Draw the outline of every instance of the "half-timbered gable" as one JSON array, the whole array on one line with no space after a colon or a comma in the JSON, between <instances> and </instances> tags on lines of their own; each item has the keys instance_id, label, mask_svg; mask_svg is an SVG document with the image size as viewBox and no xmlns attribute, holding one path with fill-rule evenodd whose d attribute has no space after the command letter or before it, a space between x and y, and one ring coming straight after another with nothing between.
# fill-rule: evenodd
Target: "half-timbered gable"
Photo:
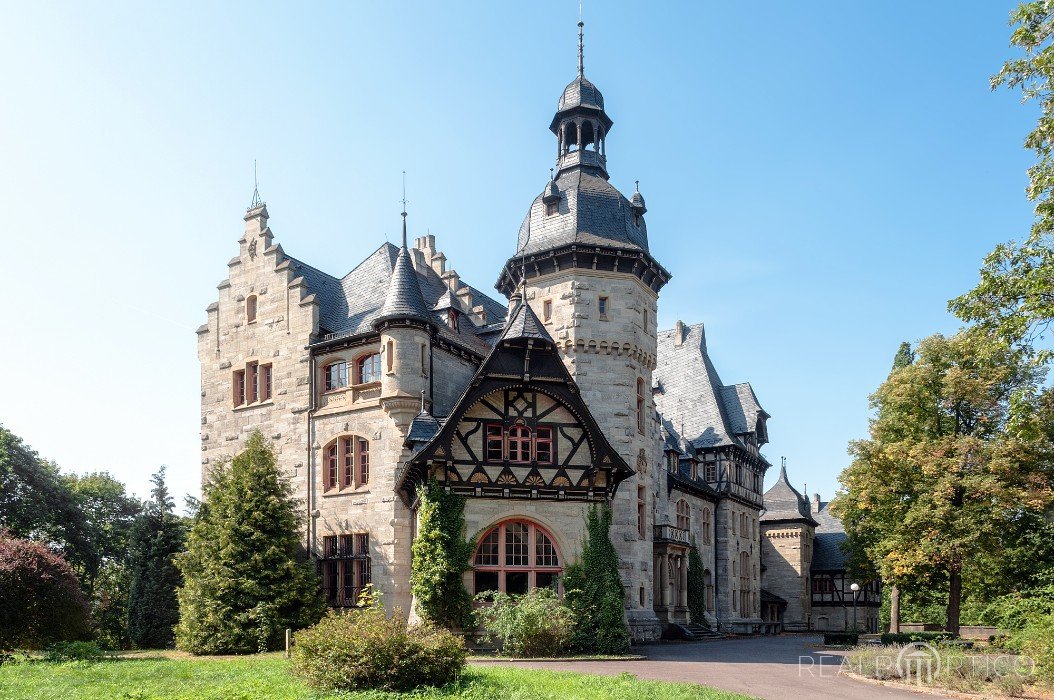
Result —
<instances>
[{"instance_id":1,"label":"half-timbered gable","mask_svg":"<svg viewBox=\"0 0 1054 700\"><path fill-rule=\"evenodd\" d=\"M400 493L412 504L418 486L432 477L453 491L470 497L602 501L612 497L619 482L633 473L603 435L561 359L550 336L527 304L519 304L499 341L435 436L413 455L400 483Z\"/></svg>"}]
</instances>

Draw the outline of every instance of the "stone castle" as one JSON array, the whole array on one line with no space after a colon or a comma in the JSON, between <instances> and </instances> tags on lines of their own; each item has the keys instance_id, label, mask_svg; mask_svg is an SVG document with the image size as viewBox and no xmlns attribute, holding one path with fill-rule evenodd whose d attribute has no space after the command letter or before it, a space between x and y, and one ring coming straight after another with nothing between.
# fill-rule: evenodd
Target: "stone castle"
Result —
<instances>
[{"instance_id":1,"label":"stone castle","mask_svg":"<svg viewBox=\"0 0 1054 700\"><path fill-rule=\"evenodd\" d=\"M749 384L724 385L710 360L703 324L657 329L658 294L672 276L649 252L645 202L638 190L627 198L609 182L606 141L613 124L599 89L584 76L580 51L579 74L563 91L550 126L558 147L555 173L534 199L495 286L507 304L462 281L430 235L407 240L407 212L402 213L402 245L383 244L344 277L335 277L288 255L274 239L266 206L254 196L237 253L198 334L201 381L202 476L237 451L256 428L272 440L280 463L305 507L304 545L319 566L327 599L334 606L354 605L363 586L372 581L389 607L411 610L410 557L421 487L431 479L465 497L466 536L477 539L474 568L463 580L470 593L496 589L514 593L555 584L564 566L578 558L590 504L611 503L627 621L634 640L705 634L706 630L746 633L847 627L852 597L840 548L841 526L819 501L814 506L790 485L784 470L775 486L763 495L768 417ZM695 545L704 563L706 619L690 620L687 596L688 551ZM869 583L859 595L860 627L877 625L878 585Z\"/></svg>"}]
</instances>

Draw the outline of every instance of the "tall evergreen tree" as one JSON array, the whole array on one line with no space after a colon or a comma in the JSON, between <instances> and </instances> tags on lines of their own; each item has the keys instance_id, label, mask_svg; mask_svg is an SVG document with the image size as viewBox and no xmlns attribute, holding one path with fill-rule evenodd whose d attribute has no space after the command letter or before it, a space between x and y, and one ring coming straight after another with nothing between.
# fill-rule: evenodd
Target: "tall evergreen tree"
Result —
<instances>
[{"instance_id":1,"label":"tall evergreen tree","mask_svg":"<svg viewBox=\"0 0 1054 700\"><path fill-rule=\"evenodd\" d=\"M179 609L176 592L183 580L174 558L183 548L187 534L182 520L174 514L174 504L165 482L165 466L152 476L151 497L137 521L132 533L128 561L130 583L128 592L127 615L129 634L132 642L140 648L162 648L171 646L174 639L173 629L179 619Z\"/></svg>"},{"instance_id":2,"label":"tall evergreen tree","mask_svg":"<svg viewBox=\"0 0 1054 700\"><path fill-rule=\"evenodd\" d=\"M280 648L286 628L298 629L317 622L324 610L318 577L305 561L298 533L301 522L289 482L279 471L272 448L259 431L253 431L244 450L227 463L218 466L203 487L203 499L189 535L187 551L176 559L185 581L178 593L180 620L176 628L177 647L196 654L249 653Z\"/></svg>"}]
</instances>

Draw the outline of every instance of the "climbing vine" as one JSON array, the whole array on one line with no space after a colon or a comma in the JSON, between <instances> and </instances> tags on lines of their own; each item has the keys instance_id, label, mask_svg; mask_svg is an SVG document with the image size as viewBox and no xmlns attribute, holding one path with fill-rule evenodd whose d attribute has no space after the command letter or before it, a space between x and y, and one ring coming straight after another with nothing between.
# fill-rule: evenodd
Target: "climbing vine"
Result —
<instances>
[{"instance_id":1,"label":"climbing vine","mask_svg":"<svg viewBox=\"0 0 1054 700\"><path fill-rule=\"evenodd\" d=\"M587 513L587 535L583 545L582 561L568 566L564 576L565 602L574 615L575 626L571 641L572 650L581 653L620 654L629 650L629 637L624 618L624 594L618 571L619 558L610 538L612 515L610 506L594 506Z\"/></svg>"},{"instance_id":2,"label":"climbing vine","mask_svg":"<svg viewBox=\"0 0 1054 700\"><path fill-rule=\"evenodd\" d=\"M433 479L426 489L420 505L418 533L412 545L411 591L421 616L434 624L451 629L469 630L473 625L472 598L463 585L462 574L470 569L475 543L464 539L464 497L444 491Z\"/></svg>"}]
</instances>

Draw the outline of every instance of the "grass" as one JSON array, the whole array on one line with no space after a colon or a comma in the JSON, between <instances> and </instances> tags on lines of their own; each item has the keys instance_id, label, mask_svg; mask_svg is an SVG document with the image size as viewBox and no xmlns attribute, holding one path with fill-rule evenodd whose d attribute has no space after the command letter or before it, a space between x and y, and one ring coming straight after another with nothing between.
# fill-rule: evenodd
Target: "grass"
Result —
<instances>
[{"instance_id":1,"label":"grass","mask_svg":"<svg viewBox=\"0 0 1054 700\"><path fill-rule=\"evenodd\" d=\"M398 698L485 700L496 698L507 700L741 700L744 696L691 684L639 680L627 673L613 677L491 666L469 667L457 685L408 694L365 692L341 694L320 694L287 673L288 663L279 653L246 657L196 658L126 658L112 661L53 664L38 662L0 664L0 697L4 700L297 700L394 700Z\"/></svg>"}]
</instances>

